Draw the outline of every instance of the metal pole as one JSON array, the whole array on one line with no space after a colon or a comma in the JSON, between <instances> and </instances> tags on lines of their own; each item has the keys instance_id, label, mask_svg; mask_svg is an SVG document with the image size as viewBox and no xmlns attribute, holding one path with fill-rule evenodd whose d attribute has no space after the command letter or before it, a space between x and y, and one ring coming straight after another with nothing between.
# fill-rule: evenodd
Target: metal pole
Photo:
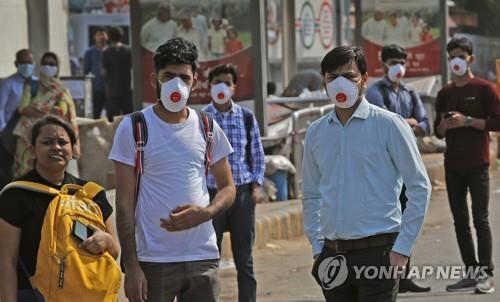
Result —
<instances>
[{"instance_id":1,"label":"metal pole","mask_svg":"<svg viewBox=\"0 0 500 302\"><path fill-rule=\"evenodd\" d=\"M283 36L282 53L283 61L282 65L283 81L283 87L285 88L289 82L291 78L297 71L296 52L295 25L295 1L289 0L284 0L282 5L283 19Z\"/></svg>"},{"instance_id":2,"label":"metal pole","mask_svg":"<svg viewBox=\"0 0 500 302\"><path fill-rule=\"evenodd\" d=\"M260 0L251 2L250 8L250 12L249 16L251 20L256 20L259 22L252 22L252 44L253 76L255 113L262 137L267 134L267 108L266 99L267 95L266 91L267 75L266 68L267 70L266 49L267 48L265 26L260 25L266 23L265 12L265 0Z\"/></svg>"},{"instance_id":3,"label":"metal pole","mask_svg":"<svg viewBox=\"0 0 500 302\"><path fill-rule=\"evenodd\" d=\"M447 18L448 20L449 12L447 2L447 0L440 0L440 24L441 36L440 34L441 40L441 75L442 87L447 84L450 77L447 61L447 57L446 46L449 39L449 32Z\"/></svg>"},{"instance_id":4,"label":"metal pole","mask_svg":"<svg viewBox=\"0 0 500 302\"><path fill-rule=\"evenodd\" d=\"M130 6L131 42L132 52L134 55L132 56L133 84L133 102L134 110L141 110L143 106L144 98L143 75L143 66L142 61L140 36L141 26L141 14L142 12L141 5L138 0L130 0Z\"/></svg>"}]
</instances>

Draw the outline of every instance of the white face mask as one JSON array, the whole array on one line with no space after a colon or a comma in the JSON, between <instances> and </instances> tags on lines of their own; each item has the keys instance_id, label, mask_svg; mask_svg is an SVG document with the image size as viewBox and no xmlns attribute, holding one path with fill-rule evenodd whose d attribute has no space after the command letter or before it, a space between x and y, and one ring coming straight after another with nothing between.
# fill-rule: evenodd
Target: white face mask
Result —
<instances>
[{"instance_id":1,"label":"white face mask","mask_svg":"<svg viewBox=\"0 0 500 302\"><path fill-rule=\"evenodd\" d=\"M190 92L190 87L183 81L178 77L176 77L166 82L161 84L160 99L163 105L168 111L173 112L178 112L185 108Z\"/></svg>"},{"instance_id":2,"label":"white face mask","mask_svg":"<svg viewBox=\"0 0 500 302\"><path fill-rule=\"evenodd\" d=\"M45 75L49 77L54 77L56 76L58 71L58 67L56 66L46 65L42 65L40 68L40 72Z\"/></svg>"},{"instance_id":3,"label":"white face mask","mask_svg":"<svg viewBox=\"0 0 500 302\"><path fill-rule=\"evenodd\" d=\"M232 93L229 87L224 83L219 83L211 86L211 95L212 99L216 104L220 104L221 105L226 103L231 99L232 95Z\"/></svg>"},{"instance_id":4,"label":"white face mask","mask_svg":"<svg viewBox=\"0 0 500 302\"><path fill-rule=\"evenodd\" d=\"M406 69L405 68L402 64L397 64L390 66L388 69L388 78L393 82L399 83L401 81L405 74Z\"/></svg>"},{"instance_id":5,"label":"white face mask","mask_svg":"<svg viewBox=\"0 0 500 302\"><path fill-rule=\"evenodd\" d=\"M354 106L359 97L359 90L357 84L349 80L342 76L340 76L327 84L327 93L329 97L334 104L340 108L350 108Z\"/></svg>"},{"instance_id":6,"label":"white face mask","mask_svg":"<svg viewBox=\"0 0 500 302\"><path fill-rule=\"evenodd\" d=\"M468 64L466 60L457 57L453 59L449 62L450 69L452 70L453 74L454 73L458 76L462 76L466 73L468 68Z\"/></svg>"}]
</instances>

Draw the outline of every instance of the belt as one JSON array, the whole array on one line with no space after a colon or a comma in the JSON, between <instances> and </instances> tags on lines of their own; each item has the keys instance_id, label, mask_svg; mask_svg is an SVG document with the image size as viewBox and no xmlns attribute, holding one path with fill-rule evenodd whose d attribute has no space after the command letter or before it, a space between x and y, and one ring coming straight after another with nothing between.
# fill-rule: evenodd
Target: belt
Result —
<instances>
[{"instance_id":1,"label":"belt","mask_svg":"<svg viewBox=\"0 0 500 302\"><path fill-rule=\"evenodd\" d=\"M385 234L380 234L362 238L358 239L348 240L344 240L340 239L336 240L325 239L325 246L330 249L334 251L339 253L367 248L374 247L384 246L393 244L398 234L399 233L387 233Z\"/></svg>"}]
</instances>

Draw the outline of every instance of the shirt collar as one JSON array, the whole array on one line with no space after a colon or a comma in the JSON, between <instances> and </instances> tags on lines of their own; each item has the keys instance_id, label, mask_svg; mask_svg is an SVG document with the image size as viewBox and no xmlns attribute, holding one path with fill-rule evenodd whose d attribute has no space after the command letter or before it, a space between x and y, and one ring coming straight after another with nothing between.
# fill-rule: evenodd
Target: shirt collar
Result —
<instances>
[{"instance_id":1,"label":"shirt collar","mask_svg":"<svg viewBox=\"0 0 500 302\"><path fill-rule=\"evenodd\" d=\"M231 106L229 110L226 112L232 113L236 113L240 106L237 104L232 100L230 100L231 104ZM214 106L213 102L211 102L210 105L216 114L217 113L221 113L219 114L225 113L220 111Z\"/></svg>"},{"instance_id":2,"label":"shirt collar","mask_svg":"<svg viewBox=\"0 0 500 302\"><path fill-rule=\"evenodd\" d=\"M368 118L370 111L370 106L363 94L362 99L362 100L351 117L348 119L350 120L354 118L357 118L365 120ZM340 122L335 111L336 110L332 110L328 119L329 124L333 124L331 123L334 122L340 124Z\"/></svg>"},{"instance_id":3,"label":"shirt collar","mask_svg":"<svg viewBox=\"0 0 500 302\"><path fill-rule=\"evenodd\" d=\"M383 85L384 85L392 89L392 83L388 77L386 76L384 76L382 80ZM404 82L402 80L400 83L400 89L404 90L408 90Z\"/></svg>"}]
</instances>

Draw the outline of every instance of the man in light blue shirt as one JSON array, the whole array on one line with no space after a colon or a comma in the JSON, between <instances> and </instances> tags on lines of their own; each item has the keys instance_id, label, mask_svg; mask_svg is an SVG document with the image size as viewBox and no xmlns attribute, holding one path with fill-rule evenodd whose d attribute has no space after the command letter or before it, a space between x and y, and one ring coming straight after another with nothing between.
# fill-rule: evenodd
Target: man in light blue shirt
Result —
<instances>
[{"instance_id":1,"label":"man in light blue shirt","mask_svg":"<svg viewBox=\"0 0 500 302\"><path fill-rule=\"evenodd\" d=\"M303 164L303 198L304 230L312 245L315 260L312 273L322 290L327 301L396 301L398 290L398 278L367 279L364 275L357 276L355 268L362 266L373 266L378 269L390 267L401 269L405 266L421 230L429 202L431 187L411 129L401 116L369 104L363 94L367 82L366 62L361 48L340 46L331 51L322 59L321 68L329 97L336 106L334 111L313 123L308 130L306 137ZM408 205L402 216L399 196L403 181L407 187Z\"/></svg>"},{"instance_id":2,"label":"man in light blue shirt","mask_svg":"<svg viewBox=\"0 0 500 302\"><path fill-rule=\"evenodd\" d=\"M4 129L10 119L17 108L20 102L22 94L23 86L26 80L32 78L34 67L34 61L32 52L27 49L21 49L16 54L16 60L14 63L17 69L17 72L3 80L0 84L0 132Z\"/></svg>"}]
</instances>

